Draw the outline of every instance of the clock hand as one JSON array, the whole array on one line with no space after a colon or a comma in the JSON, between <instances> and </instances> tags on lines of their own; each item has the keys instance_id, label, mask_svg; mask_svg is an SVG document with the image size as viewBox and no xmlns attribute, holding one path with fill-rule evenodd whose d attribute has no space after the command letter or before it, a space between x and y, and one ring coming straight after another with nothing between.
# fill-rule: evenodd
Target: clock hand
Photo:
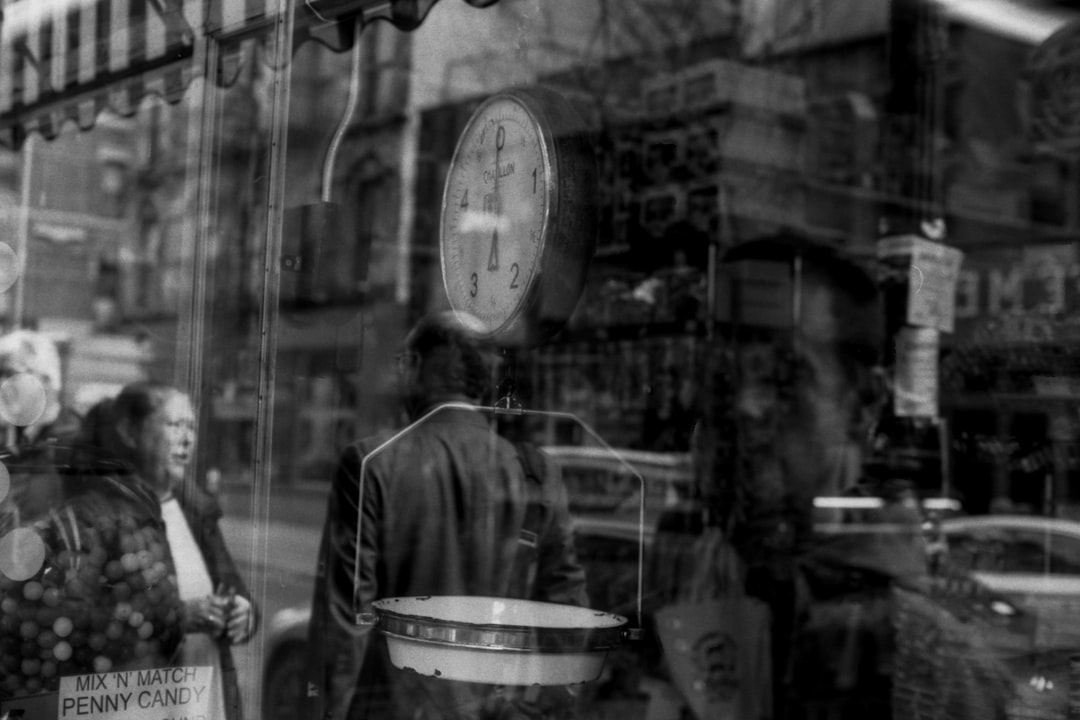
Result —
<instances>
[{"instance_id":1,"label":"clock hand","mask_svg":"<svg viewBox=\"0 0 1080 720\"><path fill-rule=\"evenodd\" d=\"M496 197L496 214L498 215L499 211L498 202L499 178L499 165L500 153L502 146L502 142L504 138L504 132L501 125L497 127L495 142L495 157L494 180L494 188L493 192Z\"/></svg>"},{"instance_id":2,"label":"clock hand","mask_svg":"<svg viewBox=\"0 0 1080 720\"><path fill-rule=\"evenodd\" d=\"M498 125L496 133L495 142L495 167L493 189L495 204L495 227L492 237L487 268L489 272L499 270L498 226L501 216L501 200L499 196L500 154L505 138L505 132L502 125Z\"/></svg>"},{"instance_id":3,"label":"clock hand","mask_svg":"<svg viewBox=\"0 0 1080 720\"><path fill-rule=\"evenodd\" d=\"M498 231L497 226L493 232L487 267L488 271L497 271L499 267Z\"/></svg>"}]
</instances>

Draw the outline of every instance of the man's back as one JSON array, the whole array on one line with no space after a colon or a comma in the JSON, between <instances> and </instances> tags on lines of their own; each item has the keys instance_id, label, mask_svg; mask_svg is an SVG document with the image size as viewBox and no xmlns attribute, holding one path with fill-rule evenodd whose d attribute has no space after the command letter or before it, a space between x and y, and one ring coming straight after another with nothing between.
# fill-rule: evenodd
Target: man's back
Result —
<instances>
[{"instance_id":1,"label":"man's back","mask_svg":"<svg viewBox=\"0 0 1080 720\"><path fill-rule=\"evenodd\" d=\"M333 518L328 537L331 604L339 622L349 623L356 609L369 610L371 602L379 598L424 595L521 597L573 604L586 603L584 574L574 552L565 492L560 480L538 467L535 452L526 460L517 446L496 434L484 412L456 407L440 410L382 448L385 437L365 440L346 449L334 481L329 510ZM395 718L430 717L483 717L482 708L493 688L424 677L391 667L383 638L378 633L367 637L348 717ZM360 532L359 594L354 598L353 575L358 519ZM336 672L338 689L350 681Z\"/></svg>"},{"instance_id":2,"label":"man's back","mask_svg":"<svg viewBox=\"0 0 1080 720\"><path fill-rule=\"evenodd\" d=\"M476 406L493 379L491 353L473 327L451 312L423 318L408 336L396 363L402 406L414 421L398 434L367 439L346 448L332 482L315 591L310 645L321 652L326 670L317 681L326 689L321 701L333 717L374 718L381 720L490 717L486 705L506 699L492 694L492 687L425 677L392 666L382 634L364 633L356 624L357 612L369 613L375 600L391 597L449 595L522 598L585 605L585 576L574 550L565 488L556 476L551 478L537 452L523 452L498 434L490 417Z\"/></svg>"},{"instance_id":3,"label":"man's back","mask_svg":"<svg viewBox=\"0 0 1080 720\"><path fill-rule=\"evenodd\" d=\"M511 577L527 504L536 490L526 486L525 472L513 445L492 431L484 414L472 410L443 409L375 456L367 465L364 492L372 515L365 517L364 556L361 567L362 598L365 603L381 597L435 594L505 596L511 592ZM349 453L341 471L350 474L357 488L362 455L372 449L371 443L361 443L354 453Z\"/></svg>"}]
</instances>

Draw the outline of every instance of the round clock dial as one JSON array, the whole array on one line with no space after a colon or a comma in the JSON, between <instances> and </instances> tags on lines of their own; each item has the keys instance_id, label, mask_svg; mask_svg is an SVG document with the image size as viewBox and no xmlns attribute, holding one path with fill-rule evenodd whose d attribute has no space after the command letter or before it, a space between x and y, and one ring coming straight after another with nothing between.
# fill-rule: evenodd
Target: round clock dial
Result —
<instances>
[{"instance_id":1,"label":"round clock dial","mask_svg":"<svg viewBox=\"0 0 1080 720\"><path fill-rule=\"evenodd\" d=\"M461 135L445 183L440 230L440 247L444 285L452 308L478 318L490 335L506 335L530 318L530 309L546 315L559 314L567 298L551 298L555 281L579 286L570 292L574 303L580 293L580 281L594 242L595 222L589 232L589 211L570 219L568 195L577 195L595 181L595 164L578 134L564 132L569 106L561 106L553 96L521 91L502 93L487 100L474 112Z\"/></svg>"}]
</instances>

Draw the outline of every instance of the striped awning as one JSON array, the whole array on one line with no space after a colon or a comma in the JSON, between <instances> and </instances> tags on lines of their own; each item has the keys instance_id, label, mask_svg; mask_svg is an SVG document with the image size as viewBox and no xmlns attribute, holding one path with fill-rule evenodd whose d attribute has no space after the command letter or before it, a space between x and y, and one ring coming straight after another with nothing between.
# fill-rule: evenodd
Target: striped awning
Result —
<instances>
[{"instance_id":1,"label":"striped awning","mask_svg":"<svg viewBox=\"0 0 1080 720\"><path fill-rule=\"evenodd\" d=\"M106 109L125 116L134 114L145 97L152 94L171 102L179 100L193 78L210 72L220 84L236 76L220 67L208 70L197 63L199 43L207 36L219 40L222 56L234 62L242 42L255 40L272 29L287 0L15 0L6 5L0 0L0 145L17 148L29 133L37 132L48 138L54 137L65 123L73 123L83 130L92 127L100 113ZM418 26L436 0L296 0L296 43L318 35L316 28L384 18L405 30ZM349 46L352 32L340 32L338 50ZM488 6L496 0L465 0L474 6Z\"/></svg>"}]
</instances>

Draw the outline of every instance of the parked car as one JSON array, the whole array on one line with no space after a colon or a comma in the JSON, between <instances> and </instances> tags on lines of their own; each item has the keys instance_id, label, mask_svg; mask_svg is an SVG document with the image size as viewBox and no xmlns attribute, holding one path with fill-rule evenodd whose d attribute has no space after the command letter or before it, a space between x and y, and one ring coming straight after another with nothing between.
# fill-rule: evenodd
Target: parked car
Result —
<instances>
[{"instance_id":1,"label":"parked car","mask_svg":"<svg viewBox=\"0 0 1080 720\"><path fill-rule=\"evenodd\" d=\"M693 494L690 453L670 453L623 449L612 449L595 446L543 446L542 451L560 467L572 510L576 512L605 513L633 512L642 503L641 494L644 489L644 505L649 514L658 513L690 498Z\"/></svg>"},{"instance_id":2,"label":"parked car","mask_svg":"<svg viewBox=\"0 0 1080 720\"><path fill-rule=\"evenodd\" d=\"M1018 515L988 515L982 516L949 518L942 523L942 529L949 546L949 552L955 562L964 562L982 582L1001 592L1019 597L1036 595L1045 596L1080 596L1080 523L1065 519Z\"/></svg>"},{"instance_id":3,"label":"parked car","mask_svg":"<svg viewBox=\"0 0 1080 720\"><path fill-rule=\"evenodd\" d=\"M948 518L941 524L950 563L966 571L991 591L1001 594L1032 615L1035 623L1034 645L1040 649L1080 648L1080 523L1065 519L1025 515L989 515Z\"/></svg>"},{"instance_id":4,"label":"parked car","mask_svg":"<svg viewBox=\"0 0 1080 720\"><path fill-rule=\"evenodd\" d=\"M286 608L276 613L270 620L266 629L265 640L266 653L262 673L262 719L267 720L285 720L297 717L297 704L306 694L305 666L307 661L307 636L311 613L310 605Z\"/></svg>"}]
</instances>

